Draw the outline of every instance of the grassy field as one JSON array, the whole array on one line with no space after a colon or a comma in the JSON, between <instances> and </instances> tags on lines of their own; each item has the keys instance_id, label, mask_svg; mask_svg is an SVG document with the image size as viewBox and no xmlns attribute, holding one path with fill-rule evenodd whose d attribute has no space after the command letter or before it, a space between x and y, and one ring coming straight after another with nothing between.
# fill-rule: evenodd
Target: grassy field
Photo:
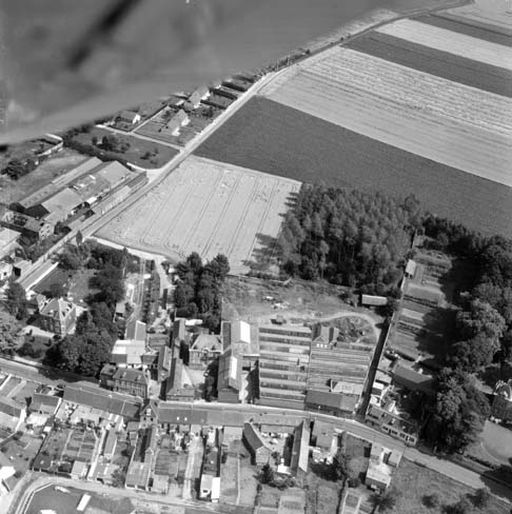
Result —
<instances>
[{"instance_id":1,"label":"grassy field","mask_svg":"<svg viewBox=\"0 0 512 514\"><path fill-rule=\"evenodd\" d=\"M17 180L13 180L6 175L0 175L0 203L10 204L30 195L41 188L55 178L65 173L85 161L87 157L69 149L64 149L53 157L46 160L33 171Z\"/></svg>"},{"instance_id":2,"label":"grassy field","mask_svg":"<svg viewBox=\"0 0 512 514\"><path fill-rule=\"evenodd\" d=\"M501 233L512 236L512 226L509 222L509 214L512 203L512 189L399 149L264 98L257 97L252 99L200 146L196 153L202 156L308 182L314 182L339 187L353 187L383 191L388 194L404 196L413 193L421 201L423 206L436 214L447 217L487 234ZM489 215L489 207L492 203L493 215Z\"/></svg>"},{"instance_id":3,"label":"grassy field","mask_svg":"<svg viewBox=\"0 0 512 514\"><path fill-rule=\"evenodd\" d=\"M364 36L353 40L345 45L346 47L420 71L493 93L512 98L512 72L507 70L472 60L411 42L378 32L372 32Z\"/></svg>"},{"instance_id":4,"label":"grassy field","mask_svg":"<svg viewBox=\"0 0 512 514\"><path fill-rule=\"evenodd\" d=\"M172 147L132 136L124 135L117 135L120 141L126 142L131 145L126 152L107 152L108 154L145 168L158 168L162 166L166 163L179 152ZM106 135L112 135L112 131L98 127L92 127L89 132L83 132L74 136L73 140L84 145L89 145L100 152L101 148L92 145L92 138L95 137L100 141ZM151 159L143 159L142 157L148 152L154 155Z\"/></svg>"},{"instance_id":5,"label":"grassy field","mask_svg":"<svg viewBox=\"0 0 512 514\"><path fill-rule=\"evenodd\" d=\"M394 476L392 484L401 494L393 510L393 514L431 514L444 512L441 507L455 503L463 496L474 494L473 490L443 475L417 465L403 458L398 469ZM502 501L492 498L488 506L483 510L474 509L474 514L505 514L509 513L509 507ZM440 507L436 509L429 508L423 504L423 496L436 493L440 500Z\"/></svg>"},{"instance_id":6,"label":"grassy field","mask_svg":"<svg viewBox=\"0 0 512 514\"><path fill-rule=\"evenodd\" d=\"M204 258L210 259L222 252L228 257L232 272L241 273L247 271L253 259L253 255L260 247L262 238L272 239L277 237L281 224L281 216L286 210L286 203L290 195L298 191L300 186L298 182L266 175L224 164L190 157L155 188L99 231L98 236L125 246L157 253L176 260L181 259L195 250Z\"/></svg>"}]
</instances>

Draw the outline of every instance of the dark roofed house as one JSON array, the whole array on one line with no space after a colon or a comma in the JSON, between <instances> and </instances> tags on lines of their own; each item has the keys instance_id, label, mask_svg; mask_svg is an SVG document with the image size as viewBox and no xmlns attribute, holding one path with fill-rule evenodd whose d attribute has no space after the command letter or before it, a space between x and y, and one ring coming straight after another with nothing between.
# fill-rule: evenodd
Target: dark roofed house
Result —
<instances>
[{"instance_id":1,"label":"dark roofed house","mask_svg":"<svg viewBox=\"0 0 512 514\"><path fill-rule=\"evenodd\" d=\"M325 450L330 450L333 443L333 439L335 435L335 429L333 423L326 422L316 419L314 422L312 434L312 441L314 445Z\"/></svg>"},{"instance_id":2,"label":"dark roofed house","mask_svg":"<svg viewBox=\"0 0 512 514\"><path fill-rule=\"evenodd\" d=\"M252 463L260 466L268 463L271 457L272 450L266 445L259 431L250 423L245 423L243 430L242 439L249 453L250 451Z\"/></svg>"},{"instance_id":3,"label":"dark roofed house","mask_svg":"<svg viewBox=\"0 0 512 514\"><path fill-rule=\"evenodd\" d=\"M30 405L30 411L35 412L39 414L51 416L55 415L61 403L62 399L59 397L51 395L39 393L34 393Z\"/></svg>"},{"instance_id":4,"label":"dark roofed house","mask_svg":"<svg viewBox=\"0 0 512 514\"><path fill-rule=\"evenodd\" d=\"M219 358L217 384L218 398L219 402L236 403L240 402L240 397L242 385L242 357L233 354L233 350L230 346Z\"/></svg>"},{"instance_id":5,"label":"dark roofed house","mask_svg":"<svg viewBox=\"0 0 512 514\"><path fill-rule=\"evenodd\" d=\"M166 380L169 376L171 369L171 352L169 346L163 346L159 348L158 357L158 373L157 378L158 382L162 382Z\"/></svg>"},{"instance_id":6,"label":"dark roofed house","mask_svg":"<svg viewBox=\"0 0 512 514\"><path fill-rule=\"evenodd\" d=\"M326 413L337 416L345 416L348 414L352 415L357 407L361 395L353 394L338 393L325 391L308 390L306 394L305 403L307 409L320 412Z\"/></svg>"},{"instance_id":7,"label":"dark roofed house","mask_svg":"<svg viewBox=\"0 0 512 514\"><path fill-rule=\"evenodd\" d=\"M405 365L399 364L394 368L393 380L396 384L412 391L420 391L429 394L433 394L434 390L434 380L433 376L421 373Z\"/></svg>"},{"instance_id":8,"label":"dark roofed house","mask_svg":"<svg viewBox=\"0 0 512 514\"><path fill-rule=\"evenodd\" d=\"M120 392L140 397L144 399L148 397L149 391L149 383L145 372L140 370L125 368L120 368L115 373L113 377L114 385L113 389L117 392Z\"/></svg>"}]
</instances>

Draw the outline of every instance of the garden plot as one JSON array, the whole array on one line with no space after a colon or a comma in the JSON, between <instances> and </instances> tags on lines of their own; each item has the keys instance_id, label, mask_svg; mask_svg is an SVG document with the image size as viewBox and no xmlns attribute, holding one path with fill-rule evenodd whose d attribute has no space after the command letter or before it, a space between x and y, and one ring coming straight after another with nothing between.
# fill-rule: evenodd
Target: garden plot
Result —
<instances>
[{"instance_id":1,"label":"garden plot","mask_svg":"<svg viewBox=\"0 0 512 514\"><path fill-rule=\"evenodd\" d=\"M510 186L512 182L509 167L512 157L512 100L501 96L456 83L349 49L338 48L336 52L329 52L327 59L318 59L292 72L286 82L281 78L264 89L264 94L273 100L382 142L460 170Z\"/></svg>"},{"instance_id":2,"label":"garden plot","mask_svg":"<svg viewBox=\"0 0 512 514\"><path fill-rule=\"evenodd\" d=\"M292 193L299 191L300 183L294 180L281 178L230 165L191 156L162 182L132 206L99 231L98 236L125 246L161 254L175 260L181 260L195 250L205 259L210 259L221 252L228 257L233 273L246 272L255 250L259 248L261 239L275 238L280 230L282 215L286 210L286 202Z\"/></svg>"},{"instance_id":3,"label":"garden plot","mask_svg":"<svg viewBox=\"0 0 512 514\"><path fill-rule=\"evenodd\" d=\"M474 37L409 19L405 19L377 28L377 32L385 34L421 45L476 61L505 69L512 70L512 48Z\"/></svg>"}]
</instances>

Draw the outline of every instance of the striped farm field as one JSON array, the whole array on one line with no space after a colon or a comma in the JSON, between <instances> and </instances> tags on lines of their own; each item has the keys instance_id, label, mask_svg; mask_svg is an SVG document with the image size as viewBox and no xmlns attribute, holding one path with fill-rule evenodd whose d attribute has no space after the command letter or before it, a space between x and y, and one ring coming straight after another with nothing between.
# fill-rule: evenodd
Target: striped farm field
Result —
<instances>
[{"instance_id":1,"label":"striped farm field","mask_svg":"<svg viewBox=\"0 0 512 514\"><path fill-rule=\"evenodd\" d=\"M510 3L506 0L475 0L461 7L449 9L443 12L443 15L465 23L509 36L512 36L512 18L510 15Z\"/></svg>"},{"instance_id":2,"label":"striped farm field","mask_svg":"<svg viewBox=\"0 0 512 514\"><path fill-rule=\"evenodd\" d=\"M472 87L507 97L512 97L512 71L475 61L450 53L437 50L385 34L374 31L348 42L345 47L364 53L429 74ZM438 17L429 17L433 20L453 23ZM458 24L462 27L467 27L471 30L469 26L462 24Z\"/></svg>"},{"instance_id":3,"label":"striped farm field","mask_svg":"<svg viewBox=\"0 0 512 514\"><path fill-rule=\"evenodd\" d=\"M279 103L260 97L252 99L209 137L196 151L197 155L306 182L317 183L321 182L331 186L370 189L401 196L415 194L425 207L438 215L447 217L487 234L501 233L512 237L512 225L509 221L512 208L512 188L459 170L347 129Z\"/></svg>"},{"instance_id":4,"label":"striped farm field","mask_svg":"<svg viewBox=\"0 0 512 514\"><path fill-rule=\"evenodd\" d=\"M403 19L376 29L376 32L385 34L424 46L456 55L493 66L512 70L512 48L504 45L498 44L471 36L414 20Z\"/></svg>"},{"instance_id":5,"label":"striped farm field","mask_svg":"<svg viewBox=\"0 0 512 514\"><path fill-rule=\"evenodd\" d=\"M510 186L512 182L510 167L512 160L512 99L507 98L428 74L353 50L339 47L328 53L326 57L292 69L286 78L269 84L261 93L272 100L406 151L460 170Z\"/></svg>"},{"instance_id":6,"label":"striped farm field","mask_svg":"<svg viewBox=\"0 0 512 514\"><path fill-rule=\"evenodd\" d=\"M300 182L253 171L228 164L220 163L192 156L185 160L178 168L147 194L96 234L100 237L128 247L164 255L173 260L179 260L196 250L204 259L210 259L219 253L225 254L229 259L232 271L236 273L246 272L263 240L276 237L279 232L283 213L287 210L286 203L290 196L300 190Z\"/></svg>"}]
</instances>

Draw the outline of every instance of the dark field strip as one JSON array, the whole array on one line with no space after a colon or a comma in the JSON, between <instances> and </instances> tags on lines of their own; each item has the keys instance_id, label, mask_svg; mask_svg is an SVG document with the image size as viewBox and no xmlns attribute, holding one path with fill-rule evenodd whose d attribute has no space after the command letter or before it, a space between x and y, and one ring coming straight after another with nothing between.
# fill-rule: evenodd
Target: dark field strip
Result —
<instances>
[{"instance_id":1,"label":"dark field strip","mask_svg":"<svg viewBox=\"0 0 512 514\"><path fill-rule=\"evenodd\" d=\"M380 142L262 97L255 97L212 134L194 153L200 156L310 183L323 183L329 186L369 189L403 197L412 193L421 201L424 207L441 216L447 217L485 234L499 233L512 236L510 217L512 210L512 188L469 174Z\"/></svg>"},{"instance_id":2,"label":"dark field strip","mask_svg":"<svg viewBox=\"0 0 512 514\"><path fill-rule=\"evenodd\" d=\"M512 47L512 37L508 35L499 32L479 26L473 25L471 20L465 20L461 19L457 20L451 18L447 18L442 15L427 15L414 19L417 21L452 31L506 46Z\"/></svg>"},{"instance_id":3,"label":"dark field strip","mask_svg":"<svg viewBox=\"0 0 512 514\"><path fill-rule=\"evenodd\" d=\"M458 83L477 88L507 97L512 97L512 72L483 63L434 49L385 34L372 32L362 37L355 39L343 46L395 63Z\"/></svg>"}]
</instances>

